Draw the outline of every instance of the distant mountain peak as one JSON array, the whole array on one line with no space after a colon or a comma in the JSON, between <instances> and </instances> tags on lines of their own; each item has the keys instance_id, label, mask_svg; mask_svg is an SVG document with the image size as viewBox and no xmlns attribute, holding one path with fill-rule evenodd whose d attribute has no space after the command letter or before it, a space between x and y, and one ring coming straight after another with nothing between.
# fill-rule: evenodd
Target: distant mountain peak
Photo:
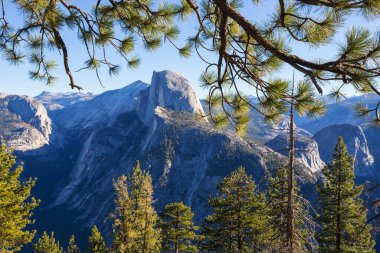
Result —
<instances>
[{"instance_id":1,"label":"distant mountain peak","mask_svg":"<svg viewBox=\"0 0 380 253\"><path fill-rule=\"evenodd\" d=\"M148 123L154 118L156 106L178 112L188 112L198 114L204 114L203 108L197 95L186 78L180 74L170 70L163 71L154 71L153 74L151 83L148 89L141 92L140 100L137 110L144 123Z\"/></svg>"},{"instance_id":2,"label":"distant mountain peak","mask_svg":"<svg viewBox=\"0 0 380 253\"><path fill-rule=\"evenodd\" d=\"M52 131L52 122L48 116L46 109L42 104L33 98L28 96L8 95L0 93L0 122L7 127L0 128L0 135L6 139L8 144L16 150L25 151L39 148L49 143Z\"/></svg>"},{"instance_id":3,"label":"distant mountain peak","mask_svg":"<svg viewBox=\"0 0 380 253\"><path fill-rule=\"evenodd\" d=\"M78 102L91 100L95 96L91 93L73 92L61 92L57 93L45 91L43 91L43 92L34 98L38 100L39 101L45 106L48 111L52 111L62 109L72 105Z\"/></svg>"},{"instance_id":4,"label":"distant mountain peak","mask_svg":"<svg viewBox=\"0 0 380 253\"><path fill-rule=\"evenodd\" d=\"M334 149L339 136L343 137L344 141L347 146L348 153L354 157L355 161L355 174L358 176L369 176L375 174L374 162L374 158L370 152L367 144L367 140L365 135L361 127L356 125L346 124L337 124L326 127L314 135L313 139L318 143L319 151L322 159L326 163L332 162Z\"/></svg>"}]
</instances>

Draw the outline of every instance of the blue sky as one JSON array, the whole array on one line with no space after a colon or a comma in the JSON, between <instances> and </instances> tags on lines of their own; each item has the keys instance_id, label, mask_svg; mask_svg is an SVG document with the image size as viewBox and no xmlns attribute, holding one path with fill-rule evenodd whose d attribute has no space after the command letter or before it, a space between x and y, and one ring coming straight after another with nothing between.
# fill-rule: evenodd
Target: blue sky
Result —
<instances>
[{"instance_id":1,"label":"blue sky","mask_svg":"<svg viewBox=\"0 0 380 253\"><path fill-rule=\"evenodd\" d=\"M140 80L150 83L152 72L161 70L170 69L181 73L189 79L193 87L198 93L202 97L208 92L201 88L198 81L200 73L204 70L206 65L194 54L191 58L185 59L179 56L177 51L169 44L165 44L162 48L153 52L148 52L138 46L136 52L142 60L140 67L134 71L127 68L125 63L112 51L111 57L121 64L122 69L118 76L110 78L106 70L102 71L101 76L105 87L101 86L96 79L95 72L85 70L81 72L74 73L77 84L85 88L83 92L101 93L107 90L116 89L124 86L136 80ZM12 94L22 94L34 96L39 94L43 91L62 92L72 91L68 85L68 79L61 64L60 58L56 58L60 66L54 73L58 78L55 84L48 86L42 83L30 80L28 76L28 71L30 67L27 63L19 66L11 66L4 60L0 58L0 92ZM380 27L379 19L373 20L364 20L356 16L352 16L347 21L340 33L336 35L332 44L318 48L314 48L289 41L290 46L294 48L293 53L308 59L328 59L334 56L336 47L336 42L342 41L343 32L354 25L357 26L365 26L374 31ZM66 32L63 38L67 41L72 70L76 70L80 69L87 58L83 52L83 47L76 41L76 32ZM257 7L250 4L251 1L245 0L247 6L242 11L246 16L257 22L265 20L275 7L276 0L267 0ZM181 45L186 37L193 34L196 23L193 17L185 23L178 23L182 30L181 36L177 43ZM13 8L11 8L11 0L4 1L8 7L7 14L9 20L15 21L19 21L19 13ZM291 79L292 71L290 68L284 68L276 75ZM346 90L347 95L356 95L350 90ZM303 76L296 72L296 78L300 80ZM243 89L245 93L252 93L247 89ZM72 2L82 2L78 0Z\"/></svg>"}]
</instances>

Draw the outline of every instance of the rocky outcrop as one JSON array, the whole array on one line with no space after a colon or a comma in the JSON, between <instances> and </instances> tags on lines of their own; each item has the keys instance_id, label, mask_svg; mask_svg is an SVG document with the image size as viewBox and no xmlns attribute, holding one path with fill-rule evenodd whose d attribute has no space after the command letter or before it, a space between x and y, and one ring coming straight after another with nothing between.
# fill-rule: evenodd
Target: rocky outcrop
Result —
<instances>
[{"instance_id":1,"label":"rocky outcrop","mask_svg":"<svg viewBox=\"0 0 380 253\"><path fill-rule=\"evenodd\" d=\"M325 165L325 164L320 157L318 149L318 144L314 140L309 137L299 134L295 134L295 160L301 164L311 172L316 173L320 172ZM284 134L280 134L272 140L265 144L269 147L269 148L285 156L289 156L288 141L288 135Z\"/></svg>"},{"instance_id":2,"label":"rocky outcrop","mask_svg":"<svg viewBox=\"0 0 380 253\"><path fill-rule=\"evenodd\" d=\"M319 152L322 159L326 164L332 161L335 145L339 136L342 136L347 146L347 149L350 155L352 155L355 160L355 174L358 176L373 176L375 172L374 169L374 159L369 150L366 137L361 127L348 124L342 124L338 125L333 125L325 128L318 132L313 138L318 144Z\"/></svg>"},{"instance_id":3,"label":"rocky outcrop","mask_svg":"<svg viewBox=\"0 0 380 253\"><path fill-rule=\"evenodd\" d=\"M156 107L162 107L172 111L183 112L188 112L202 115L204 114L202 106L199 99L186 78L180 74L172 71L162 71L160 72L154 72L152 78L151 84L147 90L141 92L141 96L139 100L138 107L136 110L144 123L149 124L154 117Z\"/></svg>"},{"instance_id":4,"label":"rocky outcrop","mask_svg":"<svg viewBox=\"0 0 380 253\"><path fill-rule=\"evenodd\" d=\"M368 147L375 161L376 174L377 176L379 172L380 174L380 127L376 125L369 124L363 126L363 130L365 134L367 142Z\"/></svg>"},{"instance_id":5,"label":"rocky outcrop","mask_svg":"<svg viewBox=\"0 0 380 253\"><path fill-rule=\"evenodd\" d=\"M23 96L0 94L0 132L9 146L13 147L17 151L22 151L33 150L49 144L52 132L52 123L44 106L36 100L27 96Z\"/></svg>"}]
</instances>

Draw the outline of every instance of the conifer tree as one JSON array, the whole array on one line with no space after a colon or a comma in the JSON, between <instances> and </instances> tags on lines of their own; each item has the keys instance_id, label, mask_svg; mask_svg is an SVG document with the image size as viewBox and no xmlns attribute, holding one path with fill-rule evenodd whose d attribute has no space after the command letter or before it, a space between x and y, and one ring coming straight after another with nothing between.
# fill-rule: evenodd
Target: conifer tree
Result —
<instances>
[{"instance_id":1,"label":"conifer tree","mask_svg":"<svg viewBox=\"0 0 380 253\"><path fill-rule=\"evenodd\" d=\"M77 245L76 246L75 237L76 236L72 235L69 240L69 243L67 248L66 253L80 253L80 251Z\"/></svg>"},{"instance_id":2,"label":"conifer tree","mask_svg":"<svg viewBox=\"0 0 380 253\"><path fill-rule=\"evenodd\" d=\"M282 167L277 172L276 176L269 180L267 190L270 221L270 226L273 231L270 240L270 247L272 251L280 253L288 253L290 249L288 244L287 235L288 212L287 199L288 188L287 171L287 167ZM303 199L299 192L299 188L295 185L294 192L295 200L293 205L294 215L294 236L295 234L293 252L312 252L317 251L317 244L315 238L315 223L308 210L310 204L304 199Z\"/></svg>"},{"instance_id":3,"label":"conifer tree","mask_svg":"<svg viewBox=\"0 0 380 253\"><path fill-rule=\"evenodd\" d=\"M324 253L367 252L375 252L374 247L374 242L371 237L371 225L366 224L367 218L367 210L363 205L363 200L359 197L362 194L363 186L355 186L354 179L354 158L348 154L342 137L339 137L334 153L332 162L323 169L324 183L318 187L319 199L319 221L321 225L321 230L318 235L318 239L320 246L320 251Z\"/></svg>"},{"instance_id":4,"label":"conifer tree","mask_svg":"<svg viewBox=\"0 0 380 253\"><path fill-rule=\"evenodd\" d=\"M149 173L141 170L139 162L133 170L133 174L128 179L124 176L121 176L114 184L117 193L116 206L116 210L112 216L114 220L113 228L114 232L114 249L119 252L140 252L144 253L159 252L161 245L160 230L158 227L158 217L152 205L153 203L153 194L152 179Z\"/></svg>"},{"instance_id":5,"label":"conifer tree","mask_svg":"<svg viewBox=\"0 0 380 253\"><path fill-rule=\"evenodd\" d=\"M33 246L33 249L35 253L63 253L63 250L58 241L57 242L52 231L51 235L48 235L45 230L43 234Z\"/></svg>"},{"instance_id":6,"label":"conifer tree","mask_svg":"<svg viewBox=\"0 0 380 253\"><path fill-rule=\"evenodd\" d=\"M194 214L190 208L181 202L179 203L172 203L165 206L165 210L161 214L161 220L160 225L162 232L163 250L176 253L183 252L198 252L197 248L195 245L195 243L198 238L196 234L198 227L194 225L193 218Z\"/></svg>"},{"instance_id":7,"label":"conifer tree","mask_svg":"<svg viewBox=\"0 0 380 253\"><path fill-rule=\"evenodd\" d=\"M315 249L314 236L314 220L304 211L302 206L310 207L308 201L298 194L298 190L296 186L295 163L295 126L294 117L296 112L301 116L317 117L323 114L325 110L324 102L317 98L310 85L310 83L303 81L298 82L295 86L294 76L293 72L293 82L283 86L283 88L288 90L289 96L279 100L289 104L289 137L288 141L289 159L286 172L284 175L286 178L286 196L284 201L279 203L286 209L285 218L285 223L276 225L281 226L285 226L285 238L282 239L286 243L282 246L287 248L287 252L291 253L302 252L305 245L309 247L309 250ZM309 237L304 238L297 227L300 221L304 221L303 225L307 226L310 233ZM283 176L283 172L280 172L279 176Z\"/></svg>"},{"instance_id":8,"label":"conifer tree","mask_svg":"<svg viewBox=\"0 0 380 253\"><path fill-rule=\"evenodd\" d=\"M219 252L225 252L229 253L236 252L263 252L266 248L271 231L268 225L269 219L265 196L257 191L255 184L251 176L247 175L244 168L240 167L228 177L224 178L218 187L218 192L216 196L211 198L209 202L213 210L211 214L207 216L202 227L202 234L206 237L202 247L207 250Z\"/></svg>"},{"instance_id":9,"label":"conifer tree","mask_svg":"<svg viewBox=\"0 0 380 253\"><path fill-rule=\"evenodd\" d=\"M104 240L101 234L95 225L92 228L90 237L89 238L89 252L94 253L106 253L107 251L108 250Z\"/></svg>"},{"instance_id":10,"label":"conifer tree","mask_svg":"<svg viewBox=\"0 0 380 253\"><path fill-rule=\"evenodd\" d=\"M137 235L134 226L132 212L133 214L132 204L126 183L126 176L121 176L114 182L114 186L117 196L115 201L116 207L115 211L110 215L113 220L113 234L114 232L113 249L114 251L123 252L123 253L132 252L132 246Z\"/></svg>"},{"instance_id":11,"label":"conifer tree","mask_svg":"<svg viewBox=\"0 0 380 253\"><path fill-rule=\"evenodd\" d=\"M16 157L12 153L4 144L0 144L0 251L10 252L19 251L26 244L31 242L35 234L35 230L30 230L26 227L35 222L31 218L33 209L37 207L40 202L35 199L30 197L32 187L35 185L35 179L29 179L24 182L20 181L20 176L23 170L23 166L21 165L16 166Z\"/></svg>"}]
</instances>

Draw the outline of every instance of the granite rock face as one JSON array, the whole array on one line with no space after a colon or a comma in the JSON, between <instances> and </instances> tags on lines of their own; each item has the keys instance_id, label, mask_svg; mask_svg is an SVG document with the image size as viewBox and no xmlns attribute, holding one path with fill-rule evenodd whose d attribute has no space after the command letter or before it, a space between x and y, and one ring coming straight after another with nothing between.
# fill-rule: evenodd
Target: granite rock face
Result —
<instances>
[{"instance_id":1,"label":"granite rock face","mask_svg":"<svg viewBox=\"0 0 380 253\"><path fill-rule=\"evenodd\" d=\"M319 152L322 159L326 164L332 161L332 156L334 151L335 145L339 136L342 136L347 146L347 149L350 155L352 155L355 160L355 174L358 176L371 176L375 175L374 158L370 152L368 146L366 137L361 127L348 124L342 124L338 125L333 125L325 128L320 131L314 135L313 139L318 143Z\"/></svg>"},{"instance_id":2,"label":"granite rock face","mask_svg":"<svg viewBox=\"0 0 380 253\"><path fill-rule=\"evenodd\" d=\"M311 138L307 136L299 134L296 134L295 139L295 160L297 161L313 173L317 173L321 171L321 170L325 165L324 161L320 157L317 142ZM284 134L280 134L272 140L265 144L269 147L269 148L285 156L289 156L288 141L288 135Z\"/></svg>"},{"instance_id":3,"label":"granite rock face","mask_svg":"<svg viewBox=\"0 0 380 253\"><path fill-rule=\"evenodd\" d=\"M171 71L163 71L159 72L154 72L153 74L151 83L148 89L142 92L139 101L137 111L144 123L149 124L154 117L155 112L155 108L159 106L173 111L182 112L188 112L201 115L204 114L200 101L195 92L191 87L189 82L185 77L178 73Z\"/></svg>"},{"instance_id":4,"label":"granite rock face","mask_svg":"<svg viewBox=\"0 0 380 253\"><path fill-rule=\"evenodd\" d=\"M380 127L369 124L370 125L364 125L363 128L366 138L368 147L371 153L375 160L375 162L376 174L379 175L380 171Z\"/></svg>"},{"instance_id":5,"label":"granite rock face","mask_svg":"<svg viewBox=\"0 0 380 253\"><path fill-rule=\"evenodd\" d=\"M24 151L36 149L49 144L52 132L53 124L47 113L45 107L39 102L33 98L26 96L21 96L2 94L0 92L0 134L4 137L7 144L13 147L17 151Z\"/></svg>"}]
</instances>

